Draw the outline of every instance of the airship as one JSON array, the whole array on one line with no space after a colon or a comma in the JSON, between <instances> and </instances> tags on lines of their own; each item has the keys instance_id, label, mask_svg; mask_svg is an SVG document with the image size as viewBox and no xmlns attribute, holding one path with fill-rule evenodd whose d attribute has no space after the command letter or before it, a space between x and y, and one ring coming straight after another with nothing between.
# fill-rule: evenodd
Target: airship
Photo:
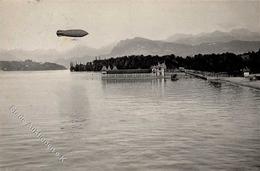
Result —
<instances>
[{"instance_id":1,"label":"airship","mask_svg":"<svg viewBox=\"0 0 260 171\"><path fill-rule=\"evenodd\" d=\"M71 37L83 37L89 34L88 33L88 32L85 31L80 29L73 29L71 30L57 30L57 31L56 33L58 37L62 36Z\"/></svg>"}]
</instances>

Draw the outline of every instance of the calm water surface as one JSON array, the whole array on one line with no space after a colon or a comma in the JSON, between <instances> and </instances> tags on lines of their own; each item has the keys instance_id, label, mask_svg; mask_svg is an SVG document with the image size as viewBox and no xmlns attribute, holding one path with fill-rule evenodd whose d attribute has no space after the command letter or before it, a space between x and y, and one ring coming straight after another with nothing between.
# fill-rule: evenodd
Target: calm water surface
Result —
<instances>
[{"instance_id":1,"label":"calm water surface","mask_svg":"<svg viewBox=\"0 0 260 171\"><path fill-rule=\"evenodd\" d=\"M213 85L203 80L195 79L181 79L176 82L157 80L113 81L102 81L97 73L71 73L67 71L49 71L45 72L0 72L0 170L134 170L260 170L260 92L252 89L225 84L219 86ZM15 106L20 113L38 129L55 148L67 158L63 163L59 162L54 153L50 153L44 144L33 134L16 118L11 115L9 109L11 105Z\"/></svg>"}]
</instances>

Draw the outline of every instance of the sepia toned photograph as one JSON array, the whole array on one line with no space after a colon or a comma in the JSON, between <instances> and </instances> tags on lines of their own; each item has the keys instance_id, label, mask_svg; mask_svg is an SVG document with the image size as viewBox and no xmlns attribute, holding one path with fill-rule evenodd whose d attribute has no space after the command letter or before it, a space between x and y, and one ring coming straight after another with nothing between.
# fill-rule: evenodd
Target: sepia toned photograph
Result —
<instances>
[{"instance_id":1,"label":"sepia toned photograph","mask_svg":"<svg viewBox=\"0 0 260 171\"><path fill-rule=\"evenodd\" d=\"M0 0L0 171L260 171L260 0Z\"/></svg>"}]
</instances>

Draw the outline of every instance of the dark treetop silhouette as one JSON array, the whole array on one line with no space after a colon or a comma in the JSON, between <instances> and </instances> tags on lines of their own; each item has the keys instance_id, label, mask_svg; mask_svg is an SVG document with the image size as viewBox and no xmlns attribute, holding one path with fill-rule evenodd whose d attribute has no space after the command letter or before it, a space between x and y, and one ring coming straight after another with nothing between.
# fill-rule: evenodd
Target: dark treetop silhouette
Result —
<instances>
[{"instance_id":1,"label":"dark treetop silhouette","mask_svg":"<svg viewBox=\"0 0 260 171\"><path fill-rule=\"evenodd\" d=\"M249 69L251 73L260 73L260 50L256 52L250 52L238 55L232 53L210 54L199 54L192 57L187 56L186 58L173 55L175 54L161 56L155 55L156 56L148 55L147 56L141 55L137 55L125 56L114 58L105 59L99 60L95 60L92 62L88 62L85 64L79 64L73 65L72 62L70 67L71 71L100 71L103 66L108 66L112 67L115 66L119 69L135 69L139 68L143 69L147 69L151 68L151 66L155 65L159 62L160 63L165 62L167 69L172 69L180 67L184 67L189 69L212 72L225 72L231 75L238 75L242 74L243 69Z\"/></svg>"}]
</instances>

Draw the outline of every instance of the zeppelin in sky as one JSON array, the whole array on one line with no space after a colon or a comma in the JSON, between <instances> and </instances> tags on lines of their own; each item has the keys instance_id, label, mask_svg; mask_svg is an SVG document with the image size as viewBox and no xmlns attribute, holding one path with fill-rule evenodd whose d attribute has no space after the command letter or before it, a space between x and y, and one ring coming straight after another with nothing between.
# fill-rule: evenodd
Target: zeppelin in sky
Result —
<instances>
[{"instance_id":1,"label":"zeppelin in sky","mask_svg":"<svg viewBox=\"0 0 260 171\"><path fill-rule=\"evenodd\" d=\"M83 30L78 29L75 29L71 30L59 30L56 32L57 36L61 37L60 36L75 37L83 37L89 34L87 33L89 32L87 32Z\"/></svg>"}]
</instances>

